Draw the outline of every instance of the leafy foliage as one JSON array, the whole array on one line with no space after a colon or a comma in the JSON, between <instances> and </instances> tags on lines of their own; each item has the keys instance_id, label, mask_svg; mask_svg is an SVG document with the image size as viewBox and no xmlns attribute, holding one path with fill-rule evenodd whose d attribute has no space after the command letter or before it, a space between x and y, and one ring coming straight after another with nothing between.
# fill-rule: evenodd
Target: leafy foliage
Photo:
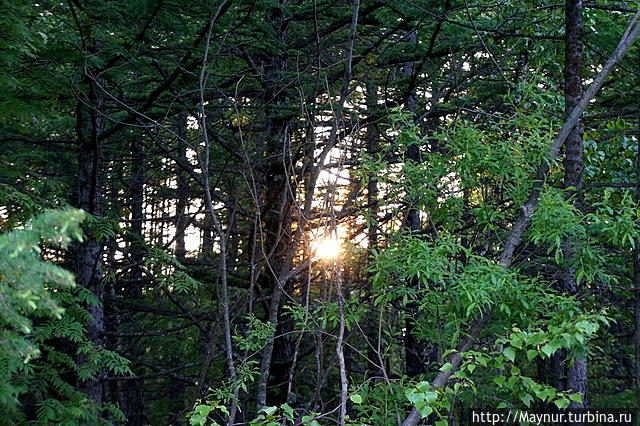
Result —
<instances>
[{"instance_id":1,"label":"leafy foliage","mask_svg":"<svg viewBox=\"0 0 640 426\"><path fill-rule=\"evenodd\" d=\"M96 302L90 292L75 286L73 274L63 268L43 259L47 252L59 248L67 248L73 240L81 240L83 235L80 226L86 215L80 210L67 209L45 212L29 221L21 228L0 235L0 292L2 296L2 307L0 319L2 341L0 379L0 404L3 421L14 421L21 418L20 407L29 404L35 405L39 424L73 424L95 421L97 408L69 382L69 374L75 374L80 381L94 376L99 369L106 368L115 374L131 374L127 361L115 353L95 346L87 339L83 324L87 321L88 313L79 306ZM77 353L90 353L91 372L81 368L74 357L60 350L63 343L77 346ZM121 414L114 406L104 406L116 418L121 418Z\"/></svg>"}]
</instances>

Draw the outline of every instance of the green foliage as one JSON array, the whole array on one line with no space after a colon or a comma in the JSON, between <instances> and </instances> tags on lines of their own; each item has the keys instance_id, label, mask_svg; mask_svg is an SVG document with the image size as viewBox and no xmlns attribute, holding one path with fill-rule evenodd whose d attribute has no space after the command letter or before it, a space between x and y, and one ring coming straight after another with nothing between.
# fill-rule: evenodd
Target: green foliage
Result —
<instances>
[{"instance_id":1,"label":"green foliage","mask_svg":"<svg viewBox=\"0 0 640 426\"><path fill-rule=\"evenodd\" d=\"M603 199L593 203L594 213L588 214L586 219L590 233L601 242L609 245L618 249L631 249L635 248L635 240L639 234L639 229L638 220L640 217L640 211L637 204L629 191L624 192L620 198L615 201L613 192L610 190L605 190Z\"/></svg>"},{"instance_id":2,"label":"green foliage","mask_svg":"<svg viewBox=\"0 0 640 426\"><path fill-rule=\"evenodd\" d=\"M410 399L408 399L406 394L412 389L411 384L407 383L400 379L396 380L385 380L381 378L371 378L354 387L350 398L354 412L354 423L359 424L371 424L369 425L396 423L398 413L403 413L410 404Z\"/></svg>"},{"instance_id":3,"label":"green foliage","mask_svg":"<svg viewBox=\"0 0 640 426\"><path fill-rule=\"evenodd\" d=\"M256 352L263 348L273 336L275 329L274 325L269 322L265 322L261 321L253 315L249 315L247 319L248 321L246 332L244 336L236 334L233 338L239 349L244 350L242 351Z\"/></svg>"},{"instance_id":4,"label":"green foliage","mask_svg":"<svg viewBox=\"0 0 640 426\"><path fill-rule=\"evenodd\" d=\"M407 389L405 392L407 398L424 418L428 417L434 410L433 405L438 398L438 393L432 390L432 389L428 381L421 381L415 385L415 387Z\"/></svg>"},{"instance_id":5,"label":"green foliage","mask_svg":"<svg viewBox=\"0 0 640 426\"><path fill-rule=\"evenodd\" d=\"M576 268L576 276L578 283L599 281L607 283L616 283L620 279L609 271L612 260L612 254L602 249L603 246L618 250L632 250L635 246L635 239L638 235L637 217L638 209L629 193L625 192L618 198L608 189L601 200L593 202L593 209L591 213L585 214L580 213L573 203L564 196L564 191L546 187L542 195L540 205L533 216L529 233L531 240L536 244L546 247L547 253L552 254L556 265L570 265ZM575 249L576 255L571 259L564 259L564 250L568 244ZM612 206L616 205L615 211Z\"/></svg>"},{"instance_id":6,"label":"green foliage","mask_svg":"<svg viewBox=\"0 0 640 426\"><path fill-rule=\"evenodd\" d=\"M208 418L213 412L218 411L226 415L229 415L227 408L218 401L213 401L209 400L205 401L198 400L192 411L187 416L189 420L189 424L192 425L203 426L208 424L211 425L218 425L220 424Z\"/></svg>"},{"instance_id":7,"label":"green foliage","mask_svg":"<svg viewBox=\"0 0 640 426\"><path fill-rule=\"evenodd\" d=\"M258 425L273 426L301 424L312 426L320 426L320 423L315 419L319 417L319 413L311 413L301 416L296 414L295 410L289 404L285 403L279 406L267 406L259 409L257 415L248 424L252 426L260 426ZM216 400L208 400L204 402L199 400L193 410L187 416L191 425L203 426L206 425L217 425L221 424L211 418L217 411L228 416L229 413L226 407Z\"/></svg>"},{"instance_id":8,"label":"green foliage","mask_svg":"<svg viewBox=\"0 0 640 426\"><path fill-rule=\"evenodd\" d=\"M569 320L560 321L552 318L543 328L533 328L528 331L514 327L506 338L496 339L496 346L502 349L492 353L471 352L466 354L466 360L457 378L463 379L475 371L477 367L484 368L488 371L505 371L505 374L496 376L489 383L496 386L500 399L512 401L511 406L522 404L526 407L531 407L533 402L553 403L559 408L568 408L570 401L581 402L581 396L567 391L561 392L550 386L538 382L524 373L532 361L538 357L548 359L562 349L567 350L567 359L571 360L574 356L583 357L587 356L589 342L595 338L600 327L608 325L608 319L601 315L582 315ZM503 403L496 408L507 407Z\"/></svg>"},{"instance_id":9,"label":"green foliage","mask_svg":"<svg viewBox=\"0 0 640 426\"><path fill-rule=\"evenodd\" d=\"M168 253L167 250L161 247L146 247L145 264L149 268L155 273L157 280L161 282L171 290L177 293L184 293L191 294L198 290L201 285L201 283L190 276L185 270L186 268L173 256Z\"/></svg>"},{"instance_id":10,"label":"green foliage","mask_svg":"<svg viewBox=\"0 0 640 426\"><path fill-rule=\"evenodd\" d=\"M394 111L390 121L398 134L396 147L401 156L412 144L423 148L436 143L447 147L446 152L420 151L420 161L406 159L402 169L386 181L398 188L398 196L413 199L420 210L430 212L429 223L438 227L437 235L412 235L402 231L390 234L386 246L377 252L372 267L376 305L382 307L417 305L418 311L407 316L416 337L438 345L450 354L474 319L492 312L490 331L500 337L494 343L501 349L465 353L462 369L455 372L449 386L436 391L424 380L403 389L406 396L424 418L436 410L439 417L446 418L453 397L477 406L479 402L507 407L523 405L529 407L536 401L555 404L559 408L567 408L571 401L580 402L580 395L559 391L534 379L536 371L527 366L534 358L547 359L562 349L569 359L589 356L591 344L598 336L598 331L609 325L609 319L554 289L554 280L542 275L533 261L558 267L575 267L577 282L615 282L619 279L611 268L612 254L603 254L602 245L631 250L637 233L637 211L630 197L615 198L621 206L621 217L615 217L610 194L593 204L593 212L584 214L563 191L548 184L543 192L539 207L532 218L529 238L535 245L544 247L545 254L525 261L516 268L506 269L496 261L488 243L484 256L469 247L467 238L497 235L512 213L496 204L504 197L516 207L525 201L531 187L533 174L548 141L552 140L554 121L545 116L544 106L557 100L546 81L536 80L504 98L513 106L513 116L481 126L460 119L432 139L425 139L407 112ZM474 237L459 232L460 221L466 214L461 197L445 190L457 185L465 189L465 206L475 218ZM378 159L367 159L370 172L382 170ZM575 248L575 255L565 259L567 243ZM356 396L358 406L368 403L360 391ZM446 204L446 218L436 212ZM453 368L446 361L439 371ZM509 372L494 376L491 371ZM455 198L459 203L446 202Z\"/></svg>"},{"instance_id":11,"label":"green foliage","mask_svg":"<svg viewBox=\"0 0 640 426\"><path fill-rule=\"evenodd\" d=\"M31 400L36 405L38 424L55 424L101 423L97 416L100 410L106 410L114 420L123 418L116 406L106 405L99 410L69 383L69 373L80 379L93 378L97 372L105 368L113 374L129 374L128 361L111 351L96 347L86 339L83 324L88 320L88 313L80 306L96 302L89 291L75 286L73 274L45 259L55 258L58 248L66 248L72 241L83 239L80 224L86 216L83 211L66 209L45 212L26 223L23 227L0 235L0 292L3 296L0 317L0 338L3 344L0 353L0 421L20 421L20 400ZM74 357L59 349L60 342L77 346L77 353L89 354L89 362L80 367Z\"/></svg>"},{"instance_id":12,"label":"green foliage","mask_svg":"<svg viewBox=\"0 0 640 426\"><path fill-rule=\"evenodd\" d=\"M86 230L92 237L98 241L105 241L111 238L115 238L118 233L122 231L117 221L113 219L91 215L88 215L85 222Z\"/></svg>"},{"instance_id":13,"label":"green foliage","mask_svg":"<svg viewBox=\"0 0 640 426\"><path fill-rule=\"evenodd\" d=\"M584 241L586 237L586 231L581 219L580 214L572 202L564 197L563 191L547 187L541 197L539 206L532 218L530 232L532 241L537 244L544 243L548 248L548 252L553 254L557 263L560 263L563 256L563 245L568 237L575 239Z\"/></svg>"},{"instance_id":14,"label":"green foliage","mask_svg":"<svg viewBox=\"0 0 640 426\"><path fill-rule=\"evenodd\" d=\"M66 247L74 239L81 239L82 234L79 225L84 218L82 211L65 210L48 212L27 223L23 228L0 235L0 291L3 295L3 307L0 319L4 333L19 334L25 336L31 334L33 327L32 317L51 317L60 319L64 309L56 303L53 291L71 289L74 285L73 274L53 264L41 260L42 245ZM35 353L35 348L18 351L26 364Z\"/></svg>"}]
</instances>

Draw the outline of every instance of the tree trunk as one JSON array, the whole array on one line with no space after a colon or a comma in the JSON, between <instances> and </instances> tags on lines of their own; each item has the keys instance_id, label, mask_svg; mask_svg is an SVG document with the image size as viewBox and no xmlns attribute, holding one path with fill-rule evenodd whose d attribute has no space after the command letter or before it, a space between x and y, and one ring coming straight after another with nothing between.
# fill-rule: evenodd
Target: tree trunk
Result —
<instances>
[{"instance_id":1,"label":"tree trunk","mask_svg":"<svg viewBox=\"0 0 640 426\"><path fill-rule=\"evenodd\" d=\"M188 210L189 180L184 171L177 165L176 170L177 187L176 192L177 199L176 206L176 216L175 225L176 229L175 244L175 255L178 261L182 261L186 258L185 237L185 233L187 226ZM182 140L178 140L178 148L177 155L182 164L189 164L186 155L186 145L184 141L187 137L187 118L186 113L181 113L176 121L177 133Z\"/></svg>"},{"instance_id":2,"label":"tree trunk","mask_svg":"<svg viewBox=\"0 0 640 426\"><path fill-rule=\"evenodd\" d=\"M370 256L369 262L375 261L372 254L378 247L378 180L376 175L373 174L368 177L367 188L367 202L368 210L371 222L367 232L368 244L368 249ZM380 365L378 366L381 355L377 350L379 313L371 299L370 305L370 312L368 318L368 336L369 344L367 349L368 367L368 372L373 376L380 376L384 366ZM378 87L370 81L366 84L367 102L367 108L371 122L367 128L366 141L366 146L367 152L373 159L378 152L378 147L379 131L375 122L375 113L378 107ZM373 276L373 271L371 271L368 276L370 283Z\"/></svg>"},{"instance_id":3,"label":"tree trunk","mask_svg":"<svg viewBox=\"0 0 640 426\"><path fill-rule=\"evenodd\" d=\"M423 339L418 338L414 332L416 318L420 315L417 303L409 303L405 308L405 330L404 337L406 374L410 377L414 377L427 372L427 367L434 359L434 349L433 345ZM420 215L419 211L415 206L415 200L409 200L410 204L405 212L404 227L412 233L416 233L421 230ZM416 144L412 144L407 151L407 158L412 161L419 162L420 158L419 148ZM414 71L415 62L407 62L403 64L403 77L409 81ZM409 93L405 105L405 110L413 112L416 107L416 100L413 93ZM412 31L406 38L407 43L415 43L417 38L416 31ZM411 286L417 287L417 283L412 281Z\"/></svg>"},{"instance_id":4,"label":"tree trunk","mask_svg":"<svg viewBox=\"0 0 640 426\"><path fill-rule=\"evenodd\" d=\"M88 85L88 93L86 97L78 102L76 110L76 130L79 142L77 190L76 206L95 216L101 216L103 211L102 200L102 148L98 136L103 127L103 119L99 112L103 105L103 95L91 80ZM102 283L103 274L102 269L102 245L90 232L86 232L85 241L76 245L74 251L76 279L77 284L86 288L92 292L97 301L97 305L88 305L88 309L91 319L86 326L87 338L97 346L102 346L104 327L104 289ZM80 383L79 388L98 405L103 403L103 386L100 380L101 372L98 377ZM81 364L88 362L88 357L84 354L77 359Z\"/></svg>"},{"instance_id":5,"label":"tree trunk","mask_svg":"<svg viewBox=\"0 0 640 426\"><path fill-rule=\"evenodd\" d=\"M262 351L261 370L258 383L257 408L286 402L288 378L293 359L295 340L291 332L293 324L290 320L283 320L281 313L281 300L284 293L290 293L290 284L287 279L296 249L292 246L297 243L292 239L291 224L292 201L290 191L296 185L289 185L290 174L287 168L290 158L286 148L290 139L288 127L289 119L282 109L289 101L284 89L283 77L288 69L288 61L286 55L276 54L264 60L264 79L268 86L264 91L265 115L264 151L267 159L261 175L262 184L261 215L264 220L263 232L265 239L262 243L267 253L263 253L269 265L265 272L272 293L267 320L273 325L280 336L270 340ZM287 31L290 20L282 7L276 7L267 12L266 20L272 28L277 38L283 45L287 45Z\"/></svg>"},{"instance_id":6,"label":"tree trunk","mask_svg":"<svg viewBox=\"0 0 640 426\"><path fill-rule=\"evenodd\" d=\"M583 94L582 85L582 42L581 33L583 25L583 9L582 0L570 0L566 2L565 13L566 24L565 37L565 60L564 69L566 111L568 115L578 103ZM583 124L581 117L570 133L565 143L566 154L564 163L565 167L564 186L569 190L566 196L573 196L573 202L576 207L581 209L582 201L583 142L582 138ZM587 407L587 359L582 359L575 357L567 368L567 389L571 390L582 395L582 403L571 402L571 408L580 408ZM579 294L576 279L576 268L571 265L576 255L576 241L572 238L567 238L564 242L563 251L565 260L568 264L562 274L563 290L569 294L574 295Z\"/></svg>"},{"instance_id":7,"label":"tree trunk","mask_svg":"<svg viewBox=\"0 0 640 426\"><path fill-rule=\"evenodd\" d=\"M138 135L134 135L134 139L131 144L132 158L131 166L130 203L132 224L131 229L132 239L130 245L130 258L132 265L129 276L130 280L129 285L122 296L128 299L142 299L143 290L143 265L145 248L143 228L144 210L144 155L142 145ZM143 424L144 406L139 380L118 381L118 389L120 406L128 420L126 425L133 426L139 426ZM141 357L142 352L136 341L139 340L135 337L123 343L125 347L130 347L129 358L135 360ZM131 316L125 316L124 321L132 321Z\"/></svg>"}]
</instances>

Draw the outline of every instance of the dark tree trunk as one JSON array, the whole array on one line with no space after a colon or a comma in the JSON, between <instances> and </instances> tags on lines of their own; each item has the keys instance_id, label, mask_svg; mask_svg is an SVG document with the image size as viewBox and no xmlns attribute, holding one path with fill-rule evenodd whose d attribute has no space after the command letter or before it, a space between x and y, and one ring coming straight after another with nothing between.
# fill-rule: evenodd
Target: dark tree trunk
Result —
<instances>
[{"instance_id":1,"label":"dark tree trunk","mask_svg":"<svg viewBox=\"0 0 640 426\"><path fill-rule=\"evenodd\" d=\"M132 143L131 184L130 190L131 204L131 214L132 222L131 231L134 237L131 243L131 247L130 252L133 265L131 269L131 282L128 288L128 296L138 299L142 296L143 264L145 247L144 240L143 227L144 213L143 209L144 197L144 155L140 141L136 138Z\"/></svg>"},{"instance_id":2,"label":"dark tree trunk","mask_svg":"<svg viewBox=\"0 0 640 426\"><path fill-rule=\"evenodd\" d=\"M99 112L103 104L103 95L92 82L88 82L88 95L78 102L76 110L76 130L79 142L77 189L76 206L95 216L102 216L103 211L102 200L102 148L98 135L103 127L103 119ZM92 318L86 326L87 336L96 346L102 346L103 342L104 322L104 290L102 282L103 275L102 266L102 245L90 232L86 232L85 240L74 247L76 282L92 292L97 301L97 305L90 305L87 308ZM98 377L79 383L79 389L85 393L97 404L103 404L103 386L100 380L101 372ZM79 363L89 362L85 354L78 358Z\"/></svg>"},{"instance_id":3,"label":"dark tree trunk","mask_svg":"<svg viewBox=\"0 0 640 426\"><path fill-rule=\"evenodd\" d=\"M409 303L405 308L406 312L404 340L406 373L410 378L425 373L429 364L434 361L434 350L433 345L423 339L418 338L415 333L415 322L420 314L417 303ZM415 200L409 200L409 205L405 213L404 224L405 229L413 233L421 232L420 214L419 210L415 206ZM412 144L407 151L407 158L412 161L416 162L420 162L420 153L417 144ZM403 76L406 80L410 80L414 70L415 62L408 62L403 65ZM406 111L415 111L416 105L416 100L414 94L410 93L407 98L405 106ZM417 34L415 30L407 36L406 41L410 43L415 43ZM417 287L417 283L411 282L411 286Z\"/></svg>"},{"instance_id":4,"label":"dark tree trunk","mask_svg":"<svg viewBox=\"0 0 640 426\"><path fill-rule=\"evenodd\" d=\"M200 257L206 262L210 261L212 256L214 245L213 225L210 216L206 215L201 224L202 236L200 250Z\"/></svg>"},{"instance_id":5,"label":"dark tree trunk","mask_svg":"<svg viewBox=\"0 0 640 426\"><path fill-rule=\"evenodd\" d=\"M583 94L582 85L582 42L581 33L583 26L583 8L581 0L569 0L566 4L565 62L564 67L565 93L565 110L567 114L577 105ZM584 166L583 159L583 143L582 139L583 127L583 122L581 118L569 135L565 143L566 155L564 164L565 168L564 188L573 188L569 193L574 196L576 207L581 207L583 182L582 181L582 174Z\"/></svg>"},{"instance_id":6,"label":"dark tree trunk","mask_svg":"<svg viewBox=\"0 0 640 426\"><path fill-rule=\"evenodd\" d=\"M291 199L287 185L289 177L286 168L289 161L286 148L289 141L288 128L288 118L283 112L282 107L288 103L282 80L288 68L287 56L278 54L267 58L262 58L265 69L264 76L266 86L263 99L265 106L265 129L263 146L266 161L261 172L262 189L261 202L262 216L264 220L264 247L270 252L265 254L270 265L265 271L271 295L267 319L276 329L276 335L285 333L268 343L262 351L261 369L258 383L257 406L272 405L286 401L289 371L293 358L295 340L289 331L292 325L290 321L281 321L281 300L284 293L291 289L285 278L291 267L295 250L292 246L291 233ZM287 45L287 28L290 21L282 8L278 7L268 11L266 19L281 43Z\"/></svg>"},{"instance_id":7,"label":"dark tree trunk","mask_svg":"<svg viewBox=\"0 0 640 426\"><path fill-rule=\"evenodd\" d=\"M566 2L565 13L566 24L565 41L565 61L564 68L566 113L570 113L578 103L583 94L582 85L582 42L581 33L583 25L583 6L581 0L570 0ZM583 143L582 139L583 127L582 119L580 119L567 138L565 146L566 151L564 185L568 190L568 196L572 196L575 207L581 208L582 200ZM587 407L587 360L575 357L567 368L567 389L581 394L583 399L582 403L571 402L571 408ZM569 264L564 270L562 276L563 290L569 294L574 295L578 293L576 278L576 268ZM576 241L572 238L568 238L564 243L563 249L565 261L571 264L576 254Z\"/></svg>"},{"instance_id":8,"label":"dark tree trunk","mask_svg":"<svg viewBox=\"0 0 640 426\"><path fill-rule=\"evenodd\" d=\"M143 265L145 249L143 228L144 210L144 153L138 136L134 135L134 139L131 145L132 155L131 169L130 202L132 224L131 229L132 239L130 245L130 258L132 265L130 273L130 283L125 289L123 296L129 299L140 299L143 294ZM137 379L118 382L119 401L120 406L127 418L127 425L134 426L139 426L143 424L144 412L144 404L140 387L141 383ZM130 358L135 360L140 358L142 351L136 343L137 337L124 343L130 348ZM125 321L132 322L132 318L125 316Z\"/></svg>"}]
</instances>

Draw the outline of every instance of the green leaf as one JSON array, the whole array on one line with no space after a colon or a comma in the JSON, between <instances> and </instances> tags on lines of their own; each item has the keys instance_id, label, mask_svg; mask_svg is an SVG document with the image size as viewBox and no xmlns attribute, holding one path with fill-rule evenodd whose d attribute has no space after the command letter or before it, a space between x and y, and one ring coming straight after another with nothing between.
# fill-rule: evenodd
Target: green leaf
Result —
<instances>
[{"instance_id":1,"label":"green leaf","mask_svg":"<svg viewBox=\"0 0 640 426\"><path fill-rule=\"evenodd\" d=\"M286 415L288 419L293 419L294 415L294 411L292 407L288 404L286 403L281 405L282 410L283 410Z\"/></svg>"},{"instance_id":2,"label":"green leaf","mask_svg":"<svg viewBox=\"0 0 640 426\"><path fill-rule=\"evenodd\" d=\"M427 405L423 405L421 408L416 407L420 413L423 419L427 417L433 412L433 408L431 406Z\"/></svg>"},{"instance_id":3,"label":"green leaf","mask_svg":"<svg viewBox=\"0 0 640 426\"><path fill-rule=\"evenodd\" d=\"M555 388L549 387L547 387L547 388L543 390L539 390L535 392L536 396L540 399L544 401L547 401L556 396L557 392Z\"/></svg>"},{"instance_id":4,"label":"green leaf","mask_svg":"<svg viewBox=\"0 0 640 426\"><path fill-rule=\"evenodd\" d=\"M416 389L420 392L427 392L430 388L430 383L427 381L420 381L420 382L416 384Z\"/></svg>"},{"instance_id":5,"label":"green leaf","mask_svg":"<svg viewBox=\"0 0 640 426\"><path fill-rule=\"evenodd\" d=\"M350 396L350 400L355 404L361 404L363 400L361 395L357 394L354 394Z\"/></svg>"},{"instance_id":6,"label":"green leaf","mask_svg":"<svg viewBox=\"0 0 640 426\"><path fill-rule=\"evenodd\" d=\"M575 393L568 395L569 399L574 402L578 403L582 403L582 395L579 393Z\"/></svg>"},{"instance_id":7,"label":"green leaf","mask_svg":"<svg viewBox=\"0 0 640 426\"><path fill-rule=\"evenodd\" d=\"M264 407L258 412L262 412L269 416L273 415L277 410L277 407L275 406L267 406L269 407Z\"/></svg>"},{"instance_id":8,"label":"green leaf","mask_svg":"<svg viewBox=\"0 0 640 426\"><path fill-rule=\"evenodd\" d=\"M528 393L526 393L520 397L521 401L525 404L526 407L530 407L532 400L533 402L533 397Z\"/></svg>"},{"instance_id":9,"label":"green leaf","mask_svg":"<svg viewBox=\"0 0 640 426\"><path fill-rule=\"evenodd\" d=\"M447 362L440 367L439 371L445 372L451 370L453 367L451 363Z\"/></svg>"},{"instance_id":10,"label":"green leaf","mask_svg":"<svg viewBox=\"0 0 640 426\"><path fill-rule=\"evenodd\" d=\"M506 347L503 351L504 356L512 362L514 362L516 356L516 352L514 348L509 346L510 347Z\"/></svg>"},{"instance_id":11,"label":"green leaf","mask_svg":"<svg viewBox=\"0 0 640 426\"><path fill-rule=\"evenodd\" d=\"M570 400L567 398L560 398L553 401L553 402L558 408L559 409L563 409L567 408L570 404Z\"/></svg>"},{"instance_id":12,"label":"green leaf","mask_svg":"<svg viewBox=\"0 0 640 426\"><path fill-rule=\"evenodd\" d=\"M425 401L429 402L433 402L437 400L438 397L438 393L436 392L431 391L423 393Z\"/></svg>"},{"instance_id":13,"label":"green leaf","mask_svg":"<svg viewBox=\"0 0 640 426\"><path fill-rule=\"evenodd\" d=\"M553 347L549 344L545 344L541 349L542 352L549 358L555 351Z\"/></svg>"}]
</instances>

